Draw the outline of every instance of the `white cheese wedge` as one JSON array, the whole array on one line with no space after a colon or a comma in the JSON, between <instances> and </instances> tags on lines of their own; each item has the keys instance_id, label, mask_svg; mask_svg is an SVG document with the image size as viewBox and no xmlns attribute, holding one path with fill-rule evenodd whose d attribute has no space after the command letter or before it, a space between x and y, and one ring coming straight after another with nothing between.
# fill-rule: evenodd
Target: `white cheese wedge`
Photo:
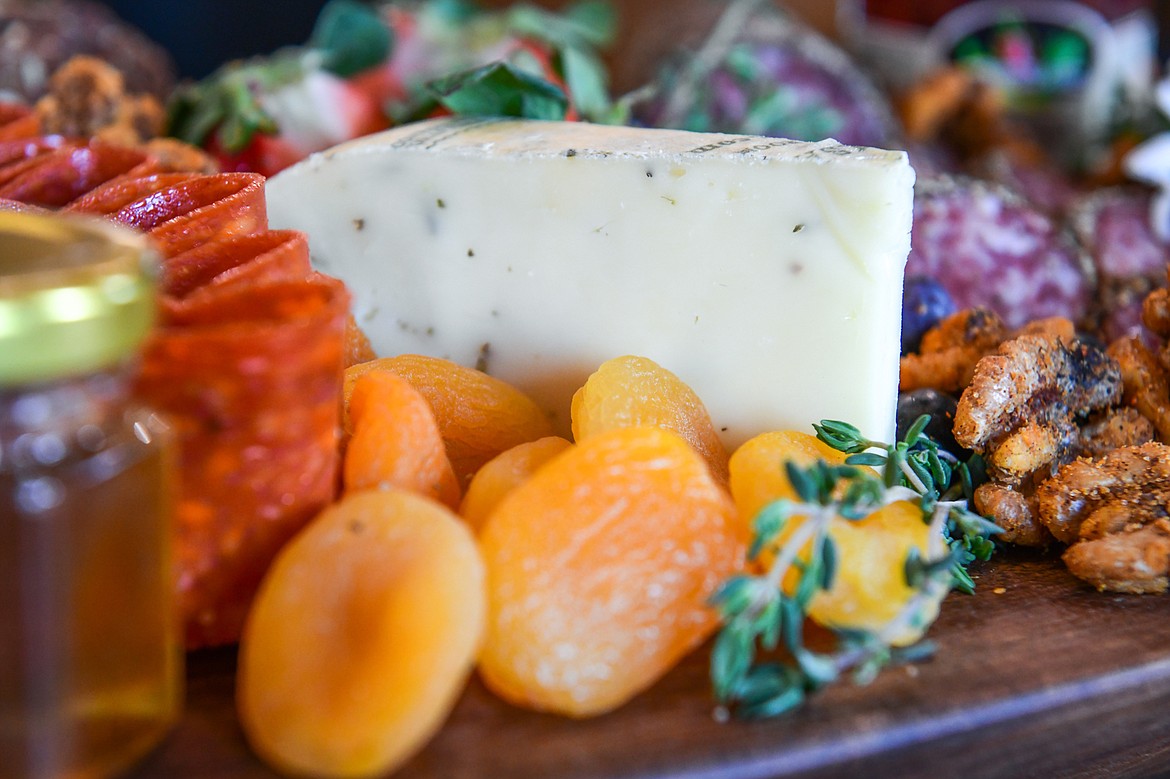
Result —
<instances>
[{"instance_id":1,"label":"white cheese wedge","mask_svg":"<svg viewBox=\"0 0 1170 779\"><path fill-rule=\"evenodd\" d=\"M904 152L765 138L537 121L445 119L406 126L320 152L268 181L270 226L305 231L315 268L344 280L353 292L356 317L379 354L422 353L480 367L528 392L567 432L570 396L608 358L628 354L644 355L677 374L698 393L730 448L761 431L785 428L805 430L824 417L852 422L870 437L892 440L896 407L902 278L909 247L914 173Z\"/></svg>"}]
</instances>

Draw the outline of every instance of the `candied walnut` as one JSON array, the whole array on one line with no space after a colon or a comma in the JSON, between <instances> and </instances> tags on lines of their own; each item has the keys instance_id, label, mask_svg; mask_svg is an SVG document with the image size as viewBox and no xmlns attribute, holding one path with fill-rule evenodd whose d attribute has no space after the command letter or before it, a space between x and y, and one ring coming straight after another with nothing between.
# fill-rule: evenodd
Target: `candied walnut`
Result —
<instances>
[{"instance_id":1,"label":"candied walnut","mask_svg":"<svg viewBox=\"0 0 1170 779\"><path fill-rule=\"evenodd\" d=\"M1082 524L1095 512L1106 507L1128 507L1140 512L1147 498L1161 501L1161 516L1167 512L1166 502L1170 495L1170 446L1150 441L1139 446L1124 446L1096 459L1079 459L1066 465L1037 489L1037 505L1041 519L1056 538L1066 543L1073 543L1082 537Z\"/></svg>"},{"instance_id":2,"label":"candied walnut","mask_svg":"<svg viewBox=\"0 0 1170 779\"><path fill-rule=\"evenodd\" d=\"M1008 334L1008 330L1000 318L991 309L973 308L957 312L946 318L923 336L920 353L903 356L900 363L900 390L904 392L927 388L948 392L957 392L969 384L976 365L982 357L994 351Z\"/></svg>"},{"instance_id":3,"label":"candied walnut","mask_svg":"<svg viewBox=\"0 0 1170 779\"><path fill-rule=\"evenodd\" d=\"M1031 331L1004 342L995 353L978 361L972 381L957 403L954 432L957 443L984 455L990 480L975 495L976 508L1005 529L1004 540L1023 545L1043 545L1052 539L1037 515L1034 489L1061 466L1088 451L1096 452L1114 443L1138 443L1147 440L1153 430L1130 413L1113 410L1122 393L1120 370L1116 362L1101 350L1084 343L1067 341L1068 330L1053 323L1037 323Z\"/></svg>"},{"instance_id":4,"label":"candied walnut","mask_svg":"<svg viewBox=\"0 0 1170 779\"><path fill-rule=\"evenodd\" d=\"M1067 549L1062 558L1071 572L1076 576L1101 590L1133 594L1165 592L1168 584L1167 573L1170 569L1170 523L1153 526L1142 526L1133 531L1109 535L1099 539L1082 541Z\"/></svg>"},{"instance_id":5,"label":"candied walnut","mask_svg":"<svg viewBox=\"0 0 1170 779\"><path fill-rule=\"evenodd\" d=\"M1004 120L1004 106L998 92L977 78L968 70L955 67L939 70L916 85L899 100L898 111L909 138L921 142L943 140L964 156L978 155L1009 141L1011 135Z\"/></svg>"},{"instance_id":6,"label":"candied walnut","mask_svg":"<svg viewBox=\"0 0 1170 779\"><path fill-rule=\"evenodd\" d=\"M1026 496L1022 492L1002 484L989 482L978 486L973 497L976 510L984 516L991 517L1002 530L998 538L1005 542L1034 547L1045 546L1053 540L1048 530L1037 520L1035 498Z\"/></svg>"},{"instance_id":7,"label":"candied walnut","mask_svg":"<svg viewBox=\"0 0 1170 779\"><path fill-rule=\"evenodd\" d=\"M177 139L160 137L151 139L142 144L142 148L159 162L164 170L172 172L183 172L203 174L213 174L219 172L219 167L214 158L202 149Z\"/></svg>"},{"instance_id":8,"label":"candied walnut","mask_svg":"<svg viewBox=\"0 0 1170 779\"><path fill-rule=\"evenodd\" d=\"M1093 416L1080 427L1080 456L1098 457L1120 447L1144 444L1154 439L1154 425L1135 408L1114 408Z\"/></svg>"},{"instance_id":9,"label":"candied walnut","mask_svg":"<svg viewBox=\"0 0 1170 779\"><path fill-rule=\"evenodd\" d=\"M960 398L955 420L955 436L960 445L986 453L1024 425L1029 423L1062 428L1067 421L1085 418L1092 412L1114 405L1120 400L1122 391L1120 370L1116 362L1103 351L1083 342L1068 344L1057 334L1024 334L1002 344L997 353L979 361L970 385Z\"/></svg>"},{"instance_id":10,"label":"candied walnut","mask_svg":"<svg viewBox=\"0 0 1170 779\"><path fill-rule=\"evenodd\" d=\"M1160 288L1151 292L1144 300L1142 311L1142 321L1150 330L1164 337L1170 336L1170 289Z\"/></svg>"},{"instance_id":11,"label":"candied walnut","mask_svg":"<svg viewBox=\"0 0 1170 779\"><path fill-rule=\"evenodd\" d=\"M1170 572L1170 446L1152 442L1137 446L1121 447L1097 459L1082 459L1068 464L1038 488L1036 504L1040 519L1055 537L1071 544L1063 558L1073 574L1103 590L1133 593L1166 591Z\"/></svg>"},{"instance_id":12,"label":"candied walnut","mask_svg":"<svg viewBox=\"0 0 1170 779\"><path fill-rule=\"evenodd\" d=\"M136 145L161 134L165 121L165 111L157 99L150 95L131 95L127 93L123 76L118 70L98 58L81 55L71 59L51 76L49 94L37 101L36 108L44 133L81 137L96 137L108 142L126 145Z\"/></svg>"},{"instance_id":13,"label":"candied walnut","mask_svg":"<svg viewBox=\"0 0 1170 779\"><path fill-rule=\"evenodd\" d=\"M1015 331L1010 330L996 313L989 309L977 307L960 311L945 318L923 336L920 351L904 356L900 363L900 390L904 392L928 388L956 394L970 384L976 365L983 357L993 353L1005 340L1025 334L1051 334L1068 343L1075 339L1075 327L1071 321L1062 317L1052 317L1032 321Z\"/></svg>"},{"instance_id":14,"label":"candied walnut","mask_svg":"<svg viewBox=\"0 0 1170 779\"><path fill-rule=\"evenodd\" d=\"M1118 339L1108 347L1108 353L1119 363L1124 389L1124 398L1126 403L1132 406L1153 424L1162 440L1170 442L1170 376L1154 354L1136 337Z\"/></svg>"}]
</instances>

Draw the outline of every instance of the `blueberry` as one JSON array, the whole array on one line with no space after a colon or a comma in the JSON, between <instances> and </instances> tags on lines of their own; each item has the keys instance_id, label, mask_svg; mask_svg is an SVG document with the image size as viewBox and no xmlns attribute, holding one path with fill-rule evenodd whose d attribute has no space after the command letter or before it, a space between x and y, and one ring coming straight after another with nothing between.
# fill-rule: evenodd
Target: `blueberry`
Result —
<instances>
[{"instance_id":1,"label":"blueberry","mask_svg":"<svg viewBox=\"0 0 1170 779\"><path fill-rule=\"evenodd\" d=\"M970 452L959 446L955 440L953 433L953 426L957 403L956 397L933 389L921 389L900 394L898 401L896 423L898 440L900 440L919 417L928 413L931 417L925 432L945 450L961 458L969 456Z\"/></svg>"},{"instance_id":2,"label":"blueberry","mask_svg":"<svg viewBox=\"0 0 1170 779\"><path fill-rule=\"evenodd\" d=\"M918 350L923 335L943 319L956 311L956 307L949 294L937 280L927 276L913 276L906 279L904 286L902 312L901 353L904 355Z\"/></svg>"}]
</instances>

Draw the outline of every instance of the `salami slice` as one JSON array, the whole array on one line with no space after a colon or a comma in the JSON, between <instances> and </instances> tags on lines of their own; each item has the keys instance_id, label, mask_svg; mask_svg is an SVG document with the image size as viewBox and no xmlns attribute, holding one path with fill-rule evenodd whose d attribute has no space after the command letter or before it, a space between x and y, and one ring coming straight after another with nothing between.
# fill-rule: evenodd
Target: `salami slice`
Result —
<instances>
[{"instance_id":1,"label":"salami slice","mask_svg":"<svg viewBox=\"0 0 1170 779\"><path fill-rule=\"evenodd\" d=\"M189 648L235 642L259 579L283 543L334 498L337 479L343 349L350 296L341 282L317 274L303 280L225 285L219 292L190 301L147 345L138 390L145 401L166 415L177 434L180 466L177 515L177 583Z\"/></svg>"},{"instance_id":2,"label":"salami slice","mask_svg":"<svg viewBox=\"0 0 1170 779\"><path fill-rule=\"evenodd\" d=\"M160 163L145 152L132 148L94 142L78 147L67 145L37 155L13 166L17 171L11 175L7 169L0 170L0 176L6 180L0 186L0 197L49 208L60 208L108 181L123 176L135 177L147 175L158 169Z\"/></svg>"},{"instance_id":3,"label":"salami slice","mask_svg":"<svg viewBox=\"0 0 1170 779\"><path fill-rule=\"evenodd\" d=\"M38 118L31 108L20 103L0 102L0 142L40 135L40 123Z\"/></svg>"},{"instance_id":4,"label":"salami slice","mask_svg":"<svg viewBox=\"0 0 1170 779\"><path fill-rule=\"evenodd\" d=\"M306 236L302 233L289 230L279 230L213 240L166 259L164 263L161 289L165 315L169 318L180 317L182 308L197 304L200 299L217 293L224 285L304 279L312 273Z\"/></svg>"},{"instance_id":5,"label":"salami slice","mask_svg":"<svg viewBox=\"0 0 1170 779\"><path fill-rule=\"evenodd\" d=\"M1090 260L1066 228L1010 190L987 182L962 177L925 180L916 187L911 251L907 263L906 276L923 275L938 279L959 309L985 307L994 310L1009 327L1019 327L1031 320L1059 315L1080 323L1089 314L1096 277Z\"/></svg>"},{"instance_id":6,"label":"salami slice","mask_svg":"<svg viewBox=\"0 0 1170 779\"><path fill-rule=\"evenodd\" d=\"M1100 189L1076 201L1070 209L1070 223L1077 237L1090 253L1099 279L1097 301L1101 335L1109 342L1129 335L1151 340L1154 336L1141 325L1141 310L1144 299L1149 292L1162 285L1170 258L1170 248L1155 235L1149 219L1151 195L1146 189L1120 188Z\"/></svg>"},{"instance_id":7,"label":"salami slice","mask_svg":"<svg viewBox=\"0 0 1170 779\"><path fill-rule=\"evenodd\" d=\"M268 228L263 176L252 173L219 173L202 175L182 174L163 174L140 181L121 182L85 196L70 205L68 210L105 215L121 223L149 233L164 257L174 256L212 239L258 233ZM141 194L135 198L136 186Z\"/></svg>"}]
</instances>

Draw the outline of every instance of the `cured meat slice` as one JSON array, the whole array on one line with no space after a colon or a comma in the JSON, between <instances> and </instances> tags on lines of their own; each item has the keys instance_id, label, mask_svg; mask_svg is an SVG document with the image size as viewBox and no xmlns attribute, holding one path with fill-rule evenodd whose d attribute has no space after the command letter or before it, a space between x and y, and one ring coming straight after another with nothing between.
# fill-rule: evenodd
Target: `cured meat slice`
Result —
<instances>
[{"instance_id":1,"label":"cured meat slice","mask_svg":"<svg viewBox=\"0 0 1170 779\"><path fill-rule=\"evenodd\" d=\"M76 146L66 144L0 170L0 197L49 208L60 208L102 184L122 176L138 177L154 172L159 166L157 160L142 151L127 147L98 143Z\"/></svg>"},{"instance_id":2,"label":"cured meat slice","mask_svg":"<svg viewBox=\"0 0 1170 779\"><path fill-rule=\"evenodd\" d=\"M219 173L206 175L164 174L139 181L119 182L82 198L68 207L70 211L106 215L118 222L148 232L164 257L174 256L213 239L257 233L267 229L267 212L264 191L264 176L252 173Z\"/></svg>"},{"instance_id":3,"label":"cured meat slice","mask_svg":"<svg viewBox=\"0 0 1170 779\"><path fill-rule=\"evenodd\" d=\"M70 203L65 210L104 216L116 215L120 210L152 194L180 184L199 175L194 173L175 172L171 173L159 173L147 176L113 180L95 188Z\"/></svg>"},{"instance_id":4,"label":"cured meat slice","mask_svg":"<svg viewBox=\"0 0 1170 779\"><path fill-rule=\"evenodd\" d=\"M40 127L38 118L31 108L20 103L0 102L0 142L40 135Z\"/></svg>"},{"instance_id":5,"label":"cured meat slice","mask_svg":"<svg viewBox=\"0 0 1170 779\"><path fill-rule=\"evenodd\" d=\"M164 315L170 318L181 317L182 310L217 292L226 285L304 279L312 273L306 236L302 233L289 230L279 230L213 240L166 259L164 263L161 290L163 297Z\"/></svg>"},{"instance_id":6,"label":"cured meat slice","mask_svg":"<svg viewBox=\"0 0 1170 779\"><path fill-rule=\"evenodd\" d=\"M178 439L179 476L177 514L177 584L189 648L235 642L259 579L282 544L334 498L337 480L343 350L350 296L341 282L317 274L303 280L226 285L216 294L203 296L177 312L146 346L138 388L142 398L169 418Z\"/></svg>"},{"instance_id":7,"label":"cured meat slice","mask_svg":"<svg viewBox=\"0 0 1170 779\"><path fill-rule=\"evenodd\" d=\"M916 187L912 243L906 270L907 276L926 275L939 280L959 309L985 307L997 313L1009 328L1017 328L1032 320L1058 316L1080 322L1090 313L1096 274L1086 254L1057 222L1007 189L985 182L963 178L925 180Z\"/></svg>"},{"instance_id":8,"label":"cured meat slice","mask_svg":"<svg viewBox=\"0 0 1170 779\"><path fill-rule=\"evenodd\" d=\"M1070 211L1070 222L1079 240L1090 252L1099 280L1097 299L1101 332L1108 343L1122 337L1137 336L1152 342L1153 334L1143 327L1141 319L1143 301L1149 292L1162 285L1170 258L1170 248L1155 235L1149 220L1151 195L1147 191L1127 188L1114 188L1097 191L1077 201Z\"/></svg>"}]
</instances>

